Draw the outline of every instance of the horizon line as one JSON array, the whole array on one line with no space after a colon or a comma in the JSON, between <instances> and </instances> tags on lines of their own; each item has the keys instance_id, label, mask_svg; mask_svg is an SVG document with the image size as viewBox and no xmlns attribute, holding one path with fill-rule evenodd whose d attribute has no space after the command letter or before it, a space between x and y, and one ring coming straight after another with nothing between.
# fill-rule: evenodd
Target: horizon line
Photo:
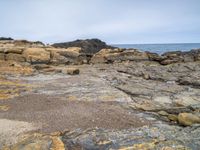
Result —
<instances>
[{"instance_id":1,"label":"horizon line","mask_svg":"<svg viewBox=\"0 0 200 150\"><path fill-rule=\"evenodd\" d=\"M200 42L193 42L195 43L191 42L182 42L184 43L179 42L176 42L172 43L123 43L111 44L107 43L110 45L142 45L140 44L147 45L152 45L150 44L154 45L165 44L167 45L168 44L200 44Z\"/></svg>"}]
</instances>

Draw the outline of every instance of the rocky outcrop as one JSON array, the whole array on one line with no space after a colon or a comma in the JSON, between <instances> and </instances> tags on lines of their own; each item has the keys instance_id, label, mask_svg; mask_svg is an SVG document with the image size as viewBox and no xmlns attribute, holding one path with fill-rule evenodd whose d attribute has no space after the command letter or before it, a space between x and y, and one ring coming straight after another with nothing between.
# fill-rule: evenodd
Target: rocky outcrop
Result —
<instances>
[{"instance_id":1,"label":"rocky outcrop","mask_svg":"<svg viewBox=\"0 0 200 150\"><path fill-rule=\"evenodd\" d=\"M52 45L53 47L60 48L78 47L82 48L82 51L88 55L91 55L96 53L102 49L107 48L115 48L113 47L108 45L104 42L98 39L87 39L85 40L78 40L70 42L60 43L56 43Z\"/></svg>"},{"instance_id":2,"label":"rocky outcrop","mask_svg":"<svg viewBox=\"0 0 200 150\"><path fill-rule=\"evenodd\" d=\"M149 60L147 53L141 52L135 49L131 49L125 50L127 49L122 49L116 48L118 49L103 49L97 53L92 57L90 62L94 64L97 63L111 63L115 62L132 61L145 61Z\"/></svg>"},{"instance_id":3,"label":"rocky outcrop","mask_svg":"<svg viewBox=\"0 0 200 150\"><path fill-rule=\"evenodd\" d=\"M65 65L70 64L74 64L78 65L79 64L88 63L90 58L90 55L89 57L83 52L82 48L78 47L62 48L56 48L49 46L47 46L40 42L31 42L24 40L14 40L12 41L0 41L0 60L13 61L23 62L27 62L31 64L49 64L58 65L63 64Z\"/></svg>"},{"instance_id":4,"label":"rocky outcrop","mask_svg":"<svg viewBox=\"0 0 200 150\"><path fill-rule=\"evenodd\" d=\"M92 64L103 63L107 63L135 61L136 62L142 61L155 62L161 65L166 65L178 63L186 63L198 61L200 60L200 49L193 50L186 52L177 51L164 53L163 55L159 55L155 53L147 52L142 52L136 49L125 49L115 48L107 45L103 42L97 39L92 39L90 40L78 40L73 42L53 44L53 46L46 45L41 42L37 41L38 42L32 42L24 40L0 40L0 60L27 62L33 64L44 63L42 64L63 65L67 65L72 64L76 65L92 63ZM150 77L146 74L144 74L145 79Z\"/></svg>"},{"instance_id":5,"label":"rocky outcrop","mask_svg":"<svg viewBox=\"0 0 200 150\"><path fill-rule=\"evenodd\" d=\"M200 49L196 49L189 51L185 52L179 51L167 52L161 55L161 56L155 53L153 53L147 52L150 59L150 60L154 61L158 61L161 65L167 65L175 63L184 63L198 61L200 60Z\"/></svg>"}]
</instances>

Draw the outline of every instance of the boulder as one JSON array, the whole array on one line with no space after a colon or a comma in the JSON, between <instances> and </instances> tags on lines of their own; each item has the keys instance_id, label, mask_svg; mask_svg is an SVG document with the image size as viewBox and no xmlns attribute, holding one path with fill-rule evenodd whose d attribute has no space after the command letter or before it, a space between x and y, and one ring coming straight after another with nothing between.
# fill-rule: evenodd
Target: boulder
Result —
<instances>
[{"instance_id":1,"label":"boulder","mask_svg":"<svg viewBox=\"0 0 200 150\"><path fill-rule=\"evenodd\" d=\"M198 116L191 113L180 113L178 116L178 120L179 124L186 126L188 126L198 123L200 123L200 117L198 117Z\"/></svg>"},{"instance_id":2,"label":"boulder","mask_svg":"<svg viewBox=\"0 0 200 150\"><path fill-rule=\"evenodd\" d=\"M157 61L160 62L165 58L159 55L160 54L150 52L146 52L149 58L149 60L153 61Z\"/></svg>"},{"instance_id":3,"label":"boulder","mask_svg":"<svg viewBox=\"0 0 200 150\"><path fill-rule=\"evenodd\" d=\"M78 73L80 72L78 68L66 68L62 70L62 73L72 75L80 74Z\"/></svg>"},{"instance_id":4,"label":"boulder","mask_svg":"<svg viewBox=\"0 0 200 150\"><path fill-rule=\"evenodd\" d=\"M142 61L149 60L147 53L138 51L139 50L134 49L130 49L128 50L124 49L120 49L116 48L118 49L103 49L97 53L92 57L90 62L94 64L97 63L111 63L115 62L130 61Z\"/></svg>"},{"instance_id":5,"label":"boulder","mask_svg":"<svg viewBox=\"0 0 200 150\"><path fill-rule=\"evenodd\" d=\"M51 63L56 64L81 64L88 63L89 59L82 51L82 48L78 47L71 47L66 49L62 48L47 48L47 51L50 51L51 55Z\"/></svg>"},{"instance_id":6,"label":"boulder","mask_svg":"<svg viewBox=\"0 0 200 150\"><path fill-rule=\"evenodd\" d=\"M47 51L43 48L28 48L24 50L23 55L26 59L27 62L34 63L49 63L50 61L50 52Z\"/></svg>"},{"instance_id":7,"label":"boulder","mask_svg":"<svg viewBox=\"0 0 200 150\"><path fill-rule=\"evenodd\" d=\"M10 53L5 55L5 60L11 60L21 62L25 62L25 58L21 55L19 54Z\"/></svg>"},{"instance_id":8,"label":"boulder","mask_svg":"<svg viewBox=\"0 0 200 150\"><path fill-rule=\"evenodd\" d=\"M163 65L166 65L174 63L189 62L197 61L200 60L199 57L200 59L199 55L200 57L200 50L198 49L194 50L193 50L185 52L179 51L167 52L162 55L163 59L159 62Z\"/></svg>"}]
</instances>

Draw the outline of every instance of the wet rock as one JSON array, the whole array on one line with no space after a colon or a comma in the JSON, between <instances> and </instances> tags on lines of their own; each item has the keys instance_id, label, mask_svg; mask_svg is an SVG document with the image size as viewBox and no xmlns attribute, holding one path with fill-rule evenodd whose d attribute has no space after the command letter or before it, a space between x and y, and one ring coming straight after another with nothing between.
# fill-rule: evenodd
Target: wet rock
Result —
<instances>
[{"instance_id":1,"label":"wet rock","mask_svg":"<svg viewBox=\"0 0 200 150\"><path fill-rule=\"evenodd\" d=\"M180 113L178 116L179 125L180 124L185 126L189 126L192 125L196 123L200 123L200 118L197 116L193 114L189 113Z\"/></svg>"},{"instance_id":2,"label":"wet rock","mask_svg":"<svg viewBox=\"0 0 200 150\"><path fill-rule=\"evenodd\" d=\"M62 73L72 75L76 75L80 73L78 72L80 72L78 68L66 68L62 70Z\"/></svg>"}]
</instances>

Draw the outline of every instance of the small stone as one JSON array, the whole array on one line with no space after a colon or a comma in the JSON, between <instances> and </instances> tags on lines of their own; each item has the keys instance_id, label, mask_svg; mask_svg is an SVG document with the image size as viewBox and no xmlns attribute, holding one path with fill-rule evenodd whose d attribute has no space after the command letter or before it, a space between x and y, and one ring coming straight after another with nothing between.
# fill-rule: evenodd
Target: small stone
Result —
<instances>
[{"instance_id":1,"label":"small stone","mask_svg":"<svg viewBox=\"0 0 200 150\"><path fill-rule=\"evenodd\" d=\"M193 124L200 123L200 117L196 116L196 115L189 113L180 113L178 116L179 125L180 124L185 126L189 126Z\"/></svg>"},{"instance_id":2,"label":"small stone","mask_svg":"<svg viewBox=\"0 0 200 150\"><path fill-rule=\"evenodd\" d=\"M169 114L165 111L159 111L158 114L162 116L168 116Z\"/></svg>"},{"instance_id":3,"label":"small stone","mask_svg":"<svg viewBox=\"0 0 200 150\"><path fill-rule=\"evenodd\" d=\"M173 114L169 114L168 117L169 120L174 121L178 121L178 116Z\"/></svg>"},{"instance_id":4,"label":"small stone","mask_svg":"<svg viewBox=\"0 0 200 150\"><path fill-rule=\"evenodd\" d=\"M78 68L65 68L67 69L63 69L62 72L63 73L71 75L75 75L80 73L78 72L80 72Z\"/></svg>"},{"instance_id":5,"label":"small stone","mask_svg":"<svg viewBox=\"0 0 200 150\"><path fill-rule=\"evenodd\" d=\"M146 74L146 72L143 76L144 79L149 80L150 78L149 74Z\"/></svg>"}]
</instances>

